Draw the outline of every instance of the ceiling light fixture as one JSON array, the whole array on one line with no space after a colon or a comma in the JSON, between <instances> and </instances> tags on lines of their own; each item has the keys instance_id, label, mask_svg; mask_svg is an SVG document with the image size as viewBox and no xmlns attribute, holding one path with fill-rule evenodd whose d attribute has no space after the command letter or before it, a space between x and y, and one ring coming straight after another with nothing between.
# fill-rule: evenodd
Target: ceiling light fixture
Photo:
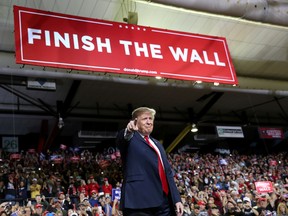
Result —
<instances>
[{"instance_id":1,"label":"ceiling light fixture","mask_svg":"<svg viewBox=\"0 0 288 216\"><path fill-rule=\"evenodd\" d=\"M198 132L198 128L197 128L196 124L193 123L192 125L191 132L195 133Z\"/></svg>"},{"instance_id":2,"label":"ceiling light fixture","mask_svg":"<svg viewBox=\"0 0 288 216\"><path fill-rule=\"evenodd\" d=\"M58 126L59 130L60 129L64 126L64 122L62 117L61 117L59 113Z\"/></svg>"}]
</instances>

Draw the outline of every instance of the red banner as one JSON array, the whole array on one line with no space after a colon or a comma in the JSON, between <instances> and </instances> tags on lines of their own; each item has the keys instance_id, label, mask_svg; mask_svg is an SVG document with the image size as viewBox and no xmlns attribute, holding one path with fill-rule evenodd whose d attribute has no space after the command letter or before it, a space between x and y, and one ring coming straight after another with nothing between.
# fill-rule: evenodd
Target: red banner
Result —
<instances>
[{"instance_id":1,"label":"red banner","mask_svg":"<svg viewBox=\"0 0 288 216\"><path fill-rule=\"evenodd\" d=\"M16 61L17 63L56 67L83 70L118 73L167 78L185 80L199 80L209 82L216 82L228 84L236 84L238 83L225 38L173 31L115 22L79 17L74 16L31 9L22 7L14 6Z\"/></svg>"},{"instance_id":2,"label":"red banner","mask_svg":"<svg viewBox=\"0 0 288 216\"><path fill-rule=\"evenodd\" d=\"M12 159L17 160L21 158L21 155L17 153L14 153L10 155L10 160L14 160Z\"/></svg>"},{"instance_id":3,"label":"red banner","mask_svg":"<svg viewBox=\"0 0 288 216\"><path fill-rule=\"evenodd\" d=\"M272 139L276 138L283 139L284 137L283 130L280 128L267 128L261 127L258 129L260 138L267 139Z\"/></svg>"},{"instance_id":4,"label":"red banner","mask_svg":"<svg viewBox=\"0 0 288 216\"><path fill-rule=\"evenodd\" d=\"M36 153L36 149L28 149L28 152L31 153Z\"/></svg>"},{"instance_id":5,"label":"red banner","mask_svg":"<svg viewBox=\"0 0 288 216\"><path fill-rule=\"evenodd\" d=\"M277 166L277 161L273 160L272 159L269 163L270 166Z\"/></svg>"},{"instance_id":6,"label":"red banner","mask_svg":"<svg viewBox=\"0 0 288 216\"><path fill-rule=\"evenodd\" d=\"M255 182L255 186L258 193L268 193L273 192L273 187L272 182L268 181L258 181L260 182Z\"/></svg>"},{"instance_id":7,"label":"red banner","mask_svg":"<svg viewBox=\"0 0 288 216\"><path fill-rule=\"evenodd\" d=\"M99 166L103 169L107 168L110 164L110 161L105 160L101 160L99 163Z\"/></svg>"}]
</instances>

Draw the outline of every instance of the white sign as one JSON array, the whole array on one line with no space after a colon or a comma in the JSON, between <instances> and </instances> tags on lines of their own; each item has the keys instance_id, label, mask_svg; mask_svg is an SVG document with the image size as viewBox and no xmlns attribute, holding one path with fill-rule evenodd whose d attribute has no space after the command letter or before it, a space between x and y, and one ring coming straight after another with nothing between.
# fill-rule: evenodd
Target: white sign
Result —
<instances>
[{"instance_id":1,"label":"white sign","mask_svg":"<svg viewBox=\"0 0 288 216\"><path fill-rule=\"evenodd\" d=\"M43 78L28 78L27 83L27 87L30 88L34 89L51 90L56 90L56 82L54 80L50 80Z\"/></svg>"},{"instance_id":2,"label":"white sign","mask_svg":"<svg viewBox=\"0 0 288 216\"><path fill-rule=\"evenodd\" d=\"M2 137L2 148L4 151L11 152L18 152L19 150L18 137Z\"/></svg>"},{"instance_id":3,"label":"white sign","mask_svg":"<svg viewBox=\"0 0 288 216\"><path fill-rule=\"evenodd\" d=\"M113 188L112 191L112 199L113 201L116 197L117 200L120 200L121 196L121 189L115 188Z\"/></svg>"},{"instance_id":4,"label":"white sign","mask_svg":"<svg viewBox=\"0 0 288 216\"><path fill-rule=\"evenodd\" d=\"M244 138L244 135L241 127L239 126L216 126L217 131L218 135L218 137L235 138Z\"/></svg>"}]
</instances>

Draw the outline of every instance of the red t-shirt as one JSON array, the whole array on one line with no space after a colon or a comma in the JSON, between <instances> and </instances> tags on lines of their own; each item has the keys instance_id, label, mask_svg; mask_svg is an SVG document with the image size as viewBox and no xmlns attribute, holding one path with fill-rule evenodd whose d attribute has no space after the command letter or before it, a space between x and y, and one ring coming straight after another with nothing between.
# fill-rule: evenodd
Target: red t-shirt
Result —
<instances>
[{"instance_id":1,"label":"red t-shirt","mask_svg":"<svg viewBox=\"0 0 288 216\"><path fill-rule=\"evenodd\" d=\"M102 184L102 190L104 193L105 194L110 194L111 196L112 192L112 185L110 184L106 185L105 183L103 186Z\"/></svg>"},{"instance_id":2,"label":"red t-shirt","mask_svg":"<svg viewBox=\"0 0 288 216\"><path fill-rule=\"evenodd\" d=\"M90 194L92 190L95 190L97 194L99 192L100 186L99 187L98 183L94 182L95 183L90 183L86 186L88 186L88 190Z\"/></svg>"},{"instance_id":3,"label":"red t-shirt","mask_svg":"<svg viewBox=\"0 0 288 216\"><path fill-rule=\"evenodd\" d=\"M88 189L87 185L82 185L78 187L77 190L79 193L84 193L86 197L87 195L88 197Z\"/></svg>"}]
</instances>

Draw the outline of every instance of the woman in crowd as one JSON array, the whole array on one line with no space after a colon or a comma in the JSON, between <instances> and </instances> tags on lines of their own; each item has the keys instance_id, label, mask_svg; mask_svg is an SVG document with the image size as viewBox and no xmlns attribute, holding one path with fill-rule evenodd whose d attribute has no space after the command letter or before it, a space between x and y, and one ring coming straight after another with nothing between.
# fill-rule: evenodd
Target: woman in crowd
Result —
<instances>
[{"instance_id":1,"label":"woman in crowd","mask_svg":"<svg viewBox=\"0 0 288 216\"><path fill-rule=\"evenodd\" d=\"M284 203L286 202L282 202L278 204L277 211L277 216L288 216L288 208L286 204Z\"/></svg>"}]
</instances>

